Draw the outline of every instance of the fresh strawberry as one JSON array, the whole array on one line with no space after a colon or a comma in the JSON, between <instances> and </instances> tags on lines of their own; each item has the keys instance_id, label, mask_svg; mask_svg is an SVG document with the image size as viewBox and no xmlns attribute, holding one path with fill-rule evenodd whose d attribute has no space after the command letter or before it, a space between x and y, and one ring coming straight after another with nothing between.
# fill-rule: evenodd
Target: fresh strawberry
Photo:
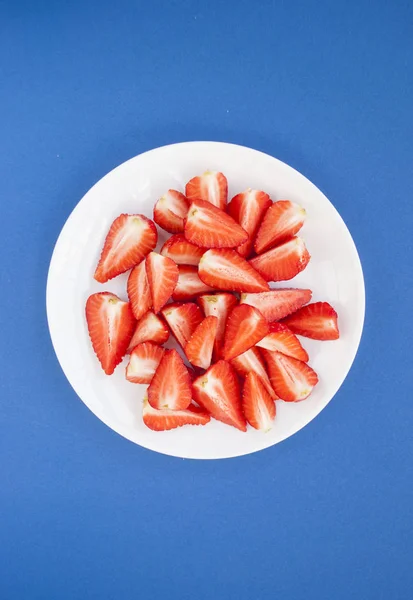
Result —
<instances>
[{"instance_id":1,"label":"fresh strawberry","mask_svg":"<svg viewBox=\"0 0 413 600\"><path fill-rule=\"evenodd\" d=\"M192 243L205 248L220 248L235 247L245 242L248 238L247 232L230 216L223 211L206 201L202 200L194 200L189 209L185 224L185 237Z\"/></svg>"},{"instance_id":2,"label":"fresh strawberry","mask_svg":"<svg viewBox=\"0 0 413 600\"><path fill-rule=\"evenodd\" d=\"M338 316L333 307L328 302L318 302L308 305L300 309L285 319L284 322L294 333L310 338L318 340L335 340L339 338L339 332L337 320Z\"/></svg>"},{"instance_id":3,"label":"fresh strawberry","mask_svg":"<svg viewBox=\"0 0 413 600\"><path fill-rule=\"evenodd\" d=\"M253 294L241 294L241 304L247 304L256 307L270 323L272 321L277 321L292 313L311 300L312 294L311 290L304 289L283 288L285 289L274 289L266 292Z\"/></svg>"},{"instance_id":4,"label":"fresh strawberry","mask_svg":"<svg viewBox=\"0 0 413 600\"><path fill-rule=\"evenodd\" d=\"M190 405L192 398L191 380L187 369L181 357L175 349L166 350L153 377L150 385L148 389L148 400L152 407L158 409L183 410Z\"/></svg>"},{"instance_id":5,"label":"fresh strawberry","mask_svg":"<svg viewBox=\"0 0 413 600\"><path fill-rule=\"evenodd\" d=\"M138 320L149 310L152 308L152 300L146 273L145 261L143 260L141 263L133 268L129 276L127 284L127 291L134 316Z\"/></svg>"},{"instance_id":6,"label":"fresh strawberry","mask_svg":"<svg viewBox=\"0 0 413 600\"><path fill-rule=\"evenodd\" d=\"M205 250L188 241L183 234L177 234L170 237L163 246L160 253L164 256L173 259L176 264L181 265L180 264L197 266Z\"/></svg>"},{"instance_id":7,"label":"fresh strawberry","mask_svg":"<svg viewBox=\"0 0 413 600\"><path fill-rule=\"evenodd\" d=\"M160 345L166 342L169 337L169 332L168 328L162 319L151 311L149 311L138 321L127 351L128 353L132 351L134 347L144 342L151 341Z\"/></svg>"},{"instance_id":8,"label":"fresh strawberry","mask_svg":"<svg viewBox=\"0 0 413 600\"><path fill-rule=\"evenodd\" d=\"M151 342L145 342L136 346L131 353L129 362L126 368L126 379L133 383L150 383L155 372L163 356L164 352L163 348Z\"/></svg>"},{"instance_id":9,"label":"fresh strawberry","mask_svg":"<svg viewBox=\"0 0 413 600\"><path fill-rule=\"evenodd\" d=\"M306 213L304 209L297 204L287 200L283 200L276 202L267 210L257 234L255 242L255 251L259 254L289 239L299 231L304 223Z\"/></svg>"},{"instance_id":10,"label":"fresh strawberry","mask_svg":"<svg viewBox=\"0 0 413 600\"><path fill-rule=\"evenodd\" d=\"M240 256L236 250L226 249L211 249L204 254L199 264L198 269L200 279L206 284L214 288L224 290L239 292L259 292L268 290L269 286L261 276L245 259Z\"/></svg>"},{"instance_id":11,"label":"fresh strawberry","mask_svg":"<svg viewBox=\"0 0 413 600\"><path fill-rule=\"evenodd\" d=\"M178 303L170 304L163 308L162 313L178 343L183 347L184 349L198 325L202 322L203 318L202 312L197 304L190 302L184 304Z\"/></svg>"},{"instance_id":12,"label":"fresh strawberry","mask_svg":"<svg viewBox=\"0 0 413 600\"><path fill-rule=\"evenodd\" d=\"M190 201L198 199L201 199L209 202L220 209L224 210L226 206L228 193L228 186L226 177L222 173L214 171L207 171L202 174L204 175L197 176L190 180L186 185L185 192L187 197Z\"/></svg>"},{"instance_id":13,"label":"fresh strawberry","mask_svg":"<svg viewBox=\"0 0 413 600\"><path fill-rule=\"evenodd\" d=\"M155 252L151 252L146 259L146 270L152 301L155 314L165 305L172 295L178 281L179 273L178 267L172 259L163 256Z\"/></svg>"},{"instance_id":14,"label":"fresh strawberry","mask_svg":"<svg viewBox=\"0 0 413 600\"><path fill-rule=\"evenodd\" d=\"M244 192L236 195L231 201L228 206L228 212L234 219L249 235L249 239L237 248L240 255L248 258L251 252L256 234L263 216L272 204L269 195L262 191L254 190L250 188Z\"/></svg>"},{"instance_id":15,"label":"fresh strawberry","mask_svg":"<svg viewBox=\"0 0 413 600\"><path fill-rule=\"evenodd\" d=\"M285 401L290 402L294 402L303 400L308 397L317 383L318 379L316 372L305 363L296 359L278 352L271 352L267 350L263 350L264 357L266 361L272 386L278 396Z\"/></svg>"},{"instance_id":16,"label":"fresh strawberry","mask_svg":"<svg viewBox=\"0 0 413 600\"><path fill-rule=\"evenodd\" d=\"M171 189L156 202L154 209L154 221L162 228L168 232L173 233L183 232L184 228L184 220L187 215L190 203L184 195L178 191Z\"/></svg>"},{"instance_id":17,"label":"fresh strawberry","mask_svg":"<svg viewBox=\"0 0 413 600\"><path fill-rule=\"evenodd\" d=\"M130 269L141 262L144 257L155 248L157 241L157 231L153 222L142 215L133 215L121 214L112 224L107 235L98 265L95 272L94 277L98 282L103 283Z\"/></svg>"},{"instance_id":18,"label":"fresh strawberry","mask_svg":"<svg viewBox=\"0 0 413 600\"><path fill-rule=\"evenodd\" d=\"M259 347L272 351L276 351L308 363L309 357L306 351L302 346L299 340L288 327L278 322L270 323L270 333L256 344Z\"/></svg>"},{"instance_id":19,"label":"fresh strawberry","mask_svg":"<svg viewBox=\"0 0 413 600\"><path fill-rule=\"evenodd\" d=\"M221 360L208 369L205 373L197 378L193 383L193 389L194 399L197 403L208 411L212 417L229 425L231 425L242 431L246 432L246 422L242 411L239 385L237 377L234 370L228 362Z\"/></svg>"},{"instance_id":20,"label":"fresh strawberry","mask_svg":"<svg viewBox=\"0 0 413 600\"><path fill-rule=\"evenodd\" d=\"M184 265L179 265L179 274L178 281L173 294L172 297L174 301L184 301L189 300L197 296L197 295L214 291L213 289L201 281L198 274L198 269L196 266Z\"/></svg>"},{"instance_id":21,"label":"fresh strawberry","mask_svg":"<svg viewBox=\"0 0 413 600\"><path fill-rule=\"evenodd\" d=\"M216 361L222 358L223 346L226 322L229 313L238 302L237 298L232 293L219 293L210 295L205 294L198 297L197 301L204 311L205 316L214 316L218 318L214 349L214 357Z\"/></svg>"},{"instance_id":22,"label":"fresh strawberry","mask_svg":"<svg viewBox=\"0 0 413 600\"><path fill-rule=\"evenodd\" d=\"M264 253L253 258L249 262L263 277L267 281L280 281L289 280L305 269L310 259L310 255L303 240L299 237L293 237L292 239Z\"/></svg>"},{"instance_id":23,"label":"fresh strawberry","mask_svg":"<svg viewBox=\"0 0 413 600\"><path fill-rule=\"evenodd\" d=\"M261 313L254 307L244 304L235 306L229 315L226 325L223 354L224 360L230 360L243 353L253 346L269 333L269 328L268 323Z\"/></svg>"},{"instance_id":24,"label":"fresh strawberry","mask_svg":"<svg viewBox=\"0 0 413 600\"><path fill-rule=\"evenodd\" d=\"M212 316L208 316L199 324L185 347L185 353L190 363L203 369L207 369L211 363L212 355L218 323L217 317Z\"/></svg>"},{"instance_id":25,"label":"fresh strawberry","mask_svg":"<svg viewBox=\"0 0 413 600\"><path fill-rule=\"evenodd\" d=\"M275 402L270 395L260 377L255 372L249 372L245 379L242 398L242 405L244 413L248 423L254 428L258 430L269 431L272 427L276 412Z\"/></svg>"},{"instance_id":26,"label":"fresh strawberry","mask_svg":"<svg viewBox=\"0 0 413 600\"><path fill-rule=\"evenodd\" d=\"M93 348L99 360L104 371L107 375L111 375L125 354L132 336L136 322L132 312L130 304L121 300L115 295L108 292L92 294L88 299L86 305L86 317L89 334Z\"/></svg>"},{"instance_id":27,"label":"fresh strawberry","mask_svg":"<svg viewBox=\"0 0 413 600\"><path fill-rule=\"evenodd\" d=\"M157 410L150 405L146 397L143 406L143 421L148 428L155 431L164 431L174 429L186 425L206 425L210 420L210 415L204 410L192 404L188 406L186 410L171 410L167 409L161 410Z\"/></svg>"},{"instance_id":28,"label":"fresh strawberry","mask_svg":"<svg viewBox=\"0 0 413 600\"><path fill-rule=\"evenodd\" d=\"M271 398L278 399L272 387L267 373L265 364L258 348L257 347L253 347L230 361L232 365L241 377L246 377L250 372L254 372L259 376Z\"/></svg>"}]
</instances>

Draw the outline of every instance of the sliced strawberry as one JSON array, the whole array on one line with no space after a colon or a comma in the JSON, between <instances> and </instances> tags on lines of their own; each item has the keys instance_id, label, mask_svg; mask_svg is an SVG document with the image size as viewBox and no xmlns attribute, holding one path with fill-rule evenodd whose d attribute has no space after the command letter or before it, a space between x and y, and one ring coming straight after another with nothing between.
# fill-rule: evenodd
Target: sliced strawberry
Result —
<instances>
[{"instance_id":1,"label":"sliced strawberry","mask_svg":"<svg viewBox=\"0 0 413 600\"><path fill-rule=\"evenodd\" d=\"M196 328L203 321L203 315L201 310L197 304L190 302L184 304L178 303L170 304L163 308L162 313L178 343L184 348L190 339Z\"/></svg>"},{"instance_id":2,"label":"sliced strawberry","mask_svg":"<svg viewBox=\"0 0 413 600\"><path fill-rule=\"evenodd\" d=\"M226 249L212 249L205 252L198 266L199 277L202 281L213 288L224 290L239 292L258 292L268 290L269 286L261 276L245 259L240 256L236 250Z\"/></svg>"},{"instance_id":3,"label":"sliced strawberry","mask_svg":"<svg viewBox=\"0 0 413 600\"><path fill-rule=\"evenodd\" d=\"M194 200L189 209L185 224L185 237L192 243L205 248L222 248L235 247L245 242L248 238L247 232L230 216L223 211L206 201L202 200Z\"/></svg>"},{"instance_id":4,"label":"sliced strawberry","mask_svg":"<svg viewBox=\"0 0 413 600\"><path fill-rule=\"evenodd\" d=\"M192 398L191 380L187 369L181 357L175 349L166 350L153 377L150 385L148 389L148 400L152 407L159 409L184 410L190 405Z\"/></svg>"},{"instance_id":5,"label":"sliced strawberry","mask_svg":"<svg viewBox=\"0 0 413 600\"><path fill-rule=\"evenodd\" d=\"M299 340L288 327L280 323L275 322L270 324L270 333L257 343L256 345L261 348L272 351L276 351L308 363L309 357L306 351L302 346Z\"/></svg>"},{"instance_id":6,"label":"sliced strawberry","mask_svg":"<svg viewBox=\"0 0 413 600\"><path fill-rule=\"evenodd\" d=\"M269 431L272 427L276 412L275 402L270 395L260 377L255 372L249 372L245 379L242 398L242 405L244 413L248 423L254 428L258 430Z\"/></svg>"},{"instance_id":7,"label":"sliced strawberry","mask_svg":"<svg viewBox=\"0 0 413 600\"><path fill-rule=\"evenodd\" d=\"M285 289L276 289L261 293L251 294L241 294L241 304L247 304L256 307L270 323L272 321L277 321L285 317L310 301L312 296L312 290L304 289L283 288Z\"/></svg>"},{"instance_id":8,"label":"sliced strawberry","mask_svg":"<svg viewBox=\"0 0 413 600\"><path fill-rule=\"evenodd\" d=\"M253 347L230 361L232 365L241 377L246 377L251 372L256 373L262 381L268 393L274 399L278 399L272 387L267 373L265 364L258 348L257 347Z\"/></svg>"},{"instance_id":9,"label":"sliced strawberry","mask_svg":"<svg viewBox=\"0 0 413 600\"><path fill-rule=\"evenodd\" d=\"M218 319L212 315L204 319L198 326L185 347L185 353L190 363L203 369L207 369L211 363L212 355L218 323Z\"/></svg>"},{"instance_id":10,"label":"sliced strawberry","mask_svg":"<svg viewBox=\"0 0 413 600\"><path fill-rule=\"evenodd\" d=\"M251 253L256 234L263 216L272 204L269 195L262 191L249 189L235 196L228 205L228 212L234 219L249 235L249 239L236 249L242 257L248 257Z\"/></svg>"},{"instance_id":11,"label":"sliced strawberry","mask_svg":"<svg viewBox=\"0 0 413 600\"><path fill-rule=\"evenodd\" d=\"M197 301L204 311L205 316L215 316L218 320L214 348L214 357L216 361L222 358L223 346L226 322L229 313L238 302L237 298L232 293L219 293L217 294L207 295L205 294L198 297Z\"/></svg>"},{"instance_id":12,"label":"sliced strawberry","mask_svg":"<svg viewBox=\"0 0 413 600\"><path fill-rule=\"evenodd\" d=\"M235 306L229 315L226 325L223 355L225 360L230 360L243 353L253 346L269 333L269 328L268 323L261 313L254 307L244 304Z\"/></svg>"},{"instance_id":13,"label":"sliced strawberry","mask_svg":"<svg viewBox=\"0 0 413 600\"><path fill-rule=\"evenodd\" d=\"M246 422L242 411L239 385L237 377L234 370L228 362L221 360L208 369L205 373L197 378L193 383L193 388L194 400L203 407L216 419L243 431L246 431Z\"/></svg>"},{"instance_id":14,"label":"sliced strawberry","mask_svg":"<svg viewBox=\"0 0 413 600\"><path fill-rule=\"evenodd\" d=\"M198 269L196 266L184 265L179 265L179 274L178 281L172 296L174 301L184 301L189 300L197 296L197 295L214 291L212 288L201 281L198 274Z\"/></svg>"},{"instance_id":15,"label":"sliced strawberry","mask_svg":"<svg viewBox=\"0 0 413 600\"><path fill-rule=\"evenodd\" d=\"M172 259L176 264L181 265L180 264L197 266L205 250L188 241L183 234L177 234L170 237L163 246L160 253L164 256Z\"/></svg>"},{"instance_id":16,"label":"sliced strawberry","mask_svg":"<svg viewBox=\"0 0 413 600\"><path fill-rule=\"evenodd\" d=\"M303 400L308 397L317 383L318 379L316 372L305 363L294 358L290 357L278 352L270 352L267 350L263 350L264 357L266 361L272 386L278 396L285 401L290 402L294 402Z\"/></svg>"},{"instance_id":17,"label":"sliced strawberry","mask_svg":"<svg viewBox=\"0 0 413 600\"><path fill-rule=\"evenodd\" d=\"M154 311L156 314L161 309L171 297L178 281L179 273L178 267L172 259L163 256L155 252L151 252L146 259L146 270Z\"/></svg>"},{"instance_id":18,"label":"sliced strawberry","mask_svg":"<svg viewBox=\"0 0 413 600\"><path fill-rule=\"evenodd\" d=\"M163 348L151 342L144 342L135 347L131 353L130 360L126 368L126 379L133 383L150 383L155 372L163 356L164 352Z\"/></svg>"},{"instance_id":19,"label":"sliced strawberry","mask_svg":"<svg viewBox=\"0 0 413 600\"><path fill-rule=\"evenodd\" d=\"M121 361L126 352L133 333L136 321L133 315L130 304L121 300L115 295L108 292L92 294L88 299L86 305L86 317L89 334L93 348L106 374L110 375L114 372L115 368Z\"/></svg>"},{"instance_id":20,"label":"sliced strawberry","mask_svg":"<svg viewBox=\"0 0 413 600\"><path fill-rule=\"evenodd\" d=\"M303 240L299 237L293 237L292 239L262 254L255 257L248 262L261 274L266 281L280 281L289 280L305 269L310 259L310 255Z\"/></svg>"},{"instance_id":21,"label":"sliced strawberry","mask_svg":"<svg viewBox=\"0 0 413 600\"><path fill-rule=\"evenodd\" d=\"M167 409L161 410L157 410L150 405L147 398L145 398L143 408L143 421L148 428L155 431L164 431L174 429L186 425L206 425L210 420L210 415L203 409L192 404L188 406L186 410L171 410Z\"/></svg>"},{"instance_id":22,"label":"sliced strawberry","mask_svg":"<svg viewBox=\"0 0 413 600\"><path fill-rule=\"evenodd\" d=\"M190 203L187 199L181 192L171 189L156 202L154 209L154 221L162 228L168 232L173 233L183 232L184 228L184 220L187 215Z\"/></svg>"},{"instance_id":23,"label":"sliced strawberry","mask_svg":"<svg viewBox=\"0 0 413 600\"><path fill-rule=\"evenodd\" d=\"M133 268L129 276L127 284L127 291L134 316L138 320L149 310L152 308L152 300L146 273L145 261L143 260L141 263Z\"/></svg>"},{"instance_id":24,"label":"sliced strawberry","mask_svg":"<svg viewBox=\"0 0 413 600\"><path fill-rule=\"evenodd\" d=\"M187 197L190 201L200 199L209 202L220 209L224 210L227 202L228 188L227 179L222 173L214 171L207 171L202 174L204 175L197 176L190 180L186 185L185 192Z\"/></svg>"},{"instance_id":25,"label":"sliced strawberry","mask_svg":"<svg viewBox=\"0 0 413 600\"><path fill-rule=\"evenodd\" d=\"M285 319L284 322L294 333L310 338L318 340L335 340L339 338L339 332L337 320L338 316L333 307L328 302L318 302L308 305L300 309Z\"/></svg>"},{"instance_id":26,"label":"sliced strawberry","mask_svg":"<svg viewBox=\"0 0 413 600\"><path fill-rule=\"evenodd\" d=\"M98 282L103 283L130 269L141 262L146 255L155 248L157 241L157 231L153 222L142 215L133 215L121 214L112 224L106 237L100 259L95 272L94 277Z\"/></svg>"},{"instance_id":27,"label":"sliced strawberry","mask_svg":"<svg viewBox=\"0 0 413 600\"><path fill-rule=\"evenodd\" d=\"M131 338L127 352L131 352L131 350L139 344L150 341L160 345L166 342L169 337L169 332L168 328L162 319L151 311L148 311L138 322L134 331L132 339Z\"/></svg>"},{"instance_id":28,"label":"sliced strawberry","mask_svg":"<svg viewBox=\"0 0 413 600\"><path fill-rule=\"evenodd\" d=\"M255 242L255 251L259 254L287 240L296 234L301 228L304 223L306 213L304 209L297 204L287 200L284 200L276 202L267 210L257 234Z\"/></svg>"}]
</instances>

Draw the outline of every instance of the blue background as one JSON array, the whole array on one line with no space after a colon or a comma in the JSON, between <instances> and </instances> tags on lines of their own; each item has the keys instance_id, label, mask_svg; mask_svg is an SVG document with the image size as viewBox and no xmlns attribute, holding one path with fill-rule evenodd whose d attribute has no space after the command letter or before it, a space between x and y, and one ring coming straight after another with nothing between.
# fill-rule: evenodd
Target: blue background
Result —
<instances>
[{"instance_id":1,"label":"blue background","mask_svg":"<svg viewBox=\"0 0 413 600\"><path fill-rule=\"evenodd\" d=\"M413 20L411 1L289 1L197 0L15 2L0 2L0 237L1 241L0 382L0 600L160 598L242 600L307 599L407 599L412 597L413 531L412 290ZM147 149L172 142L206 139L241 143L269 153L291 164L315 182L332 200L348 224L360 252L366 280L367 310L364 334L357 359L343 387L323 413L299 434L264 452L234 460L205 462L176 459L154 454L124 440L99 422L75 396L59 367L50 343L45 314L45 283L53 245L68 214L90 186L114 166Z\"/></svg>"}]
</instances>

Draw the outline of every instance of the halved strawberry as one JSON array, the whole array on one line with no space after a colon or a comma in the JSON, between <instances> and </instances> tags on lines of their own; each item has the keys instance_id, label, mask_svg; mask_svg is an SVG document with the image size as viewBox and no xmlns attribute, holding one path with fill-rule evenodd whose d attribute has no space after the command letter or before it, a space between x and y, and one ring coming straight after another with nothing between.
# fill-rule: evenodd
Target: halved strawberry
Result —
<instances>
[{"instance_id":1,"label":"halved strawberry","mask_svg":"<svg viewBox=\"0 0 413 600\"><path fill-rule=\"evenodd\" d=\"M312 294L311 290L307 289L302 289L285 288L281 289L274 289L266 292L253 294L241 294L241 304L247 304L256 307L270 323L272 321L277 321L292 313L311 300Z\"/></svg>"},{"instance_id":2,"label":"halved strawberry","mask_svg":"<svg viewBox=\"0 0 413 600\"><path fill-rule=\"evenodd\" d=\"M185 347L185 353L190 363L203 369L207 369L211 363L212 355L218 323L218 319L213 316L208 316L199 324Z\"/></svg>"},{"instance_id":3,"label":"halved strawberry","mask_svg":"<svg viewBox=\"0 0 413 600\"><path fill-rule=\"evenodd\" d=\"M167 409L161 410L157 410L150 405L146 397L143 406L143 421L147 427L154 431L164 431L174 429L186 425L206 425L210 420L210 415L203 409L192 404L188 406L186 410L171 410Z\"/></svg>"},{"instance_id":4,"label":"halved strawberry","mask_svg":"<svg viewBox=\"0 0 413 600\"><path fill-rule=\"evenodd\" d=\"M139 344L147 341L151 341L160 345L166 342L169 337L169 332L168 328L162 319L151 311L148 311L138 322L134 331L132 339L130 341L127 351L128 353Z\"/></svg>"},{"instance_id":5,"label":"halved strawberry","mask_svg":"<svg viewBox=\"0 0 413 600\"><path fill-rule=\"evenodd\" d=\"M198 297L197 301L204 311L205 316L214 316L218 318L214 349L214 357L216 361L222 358L223 345L225 330L228 314L238 302L237 298L232 293L223 293L213 294L209 295L205 294Z\"/></svg>"},{"instance_id":6,"label":"halved strawberry","mask_svg":"<svg viewBox=\"0 0 413 600\"><path fill-rule=\"evenodd\" d=\"M302 346L299 340L287 326L277 322L275 322L270 324L270 333L256 344L258 347L273 351L278 351L284 354L308 363L309 357L306 351Z\"/></svg>"},{"instance_id":7,"label":"halved strawberry","mask_svg":"<svg viewBox=\"0 0 413 600\"><path fill-rule=\"evenodd\" d=\"M206 409L214 418L227 424L233 426L242 431L246 432L246 422L242 410L239 383L234 370L228 362L221 360L208 369L205 373L197 378L193 383L193 389L194 399L198 404Z\"/></svg>"},{"instance_id":8,"label":"halved strawberry","mask_svg":"<svg viewBox=\"0 0 413 600\"><path fill-rule=\"evenodd\" d=\"M171 189L156 202L154 209L154 221L162 228L168 232L173 233L183 232L184 228L184 220L187 215L190 203L182 193L176 190Z\"/></svg>"},{"instance_id":9,"label":"halved strawberry","mask_svg":"<svg viewBox=\"0 0 413 600\"><path fill-rule=\"evenodd\" d=\"M310 259L310 255L303 240L299 237L293 237L292 239L268 251L253 258L249 262L263 277L267 281L280 281L289 280L305 269Z\"/></svg>"},{"instance_id":10,"label":"halved strawberry","mask_svg":"<svg viewBox=\"0 0 413 600\"><path fill-rule=\"evenodd\" d=\"M262 218L268 208L272 205L272 201L267 193L249 188L245 191L235 196L228 205L227 211L234 219L249 235L249 239L236 249L242 257L248 257L251 253L256 233L259 227Z\"/></svg>"},{"instance_id":11,"label":"halved strawberry","mask_svg":"<svg viewBox=\"0 0 413 600\"><path fill-rule=\"evenodd\" d=\"M161 308L165 305L172 295L177 283L179 275L178 267L172 259L165 257L155 252L151 252L146 259L146 270L154 311L155 313L159 312Z\"/></svg>"},{"instance_id":12,"label":"halved strawberry","mask_svg":"<svg viewBox=\"0 0 413 600\"><path fill-rule=\"evenodd\" d=\"M265 364L258 347L253 347L230 361L232 365L241 377L246 377L250 372L254 372L259 376L272 399L278 399L272 387L267 373Z\"/></svg>"},{"instance_id":13,"label":"halved strawberry","mask_svg":"<svg viewBox=\"0 0 413 600\"><path fill-rule=\"evenodd\" d=\"M339 331L337 321L338 317L337 313L329 303L325 302L317 302L308 305L300 309L285 319L284 322L294 333L310 338L318 340L335 340L339 338Z\"/></svg>"},{"instance_id":14,"label":"halved strawberry","mask_svg":"<svg viewBox=\"0 0 413 600\"><path fill-rule=\"evenodd\" d=\"M136 346L131 353L129 362L126 368L126 379L133 383L150 383L155 372L163 356L164 352L163 348L151 342L145 342Z\"/></svg>"},{"instance_id":15,"label":"halved strawberry","mask_svg":"<svg viewBox=\"0 0 413 600\"><path fill-rule=\"evenodd\" d=\"M243 353L253 346L269 333L269 328L268 323L261 313L254 307L244 304L235 306L229 315L226 325L223 354L224 360L230 360Z\"/></svg>"},{"instance_id":16,"label":"halved strawberry","mask_svg":"<svg viewBox=\"0 0 413 600\"><path fill-rule=\"evenodd\" d=\"M258 272L243 258L240 256L236 250L226 249L211 249L206 252L201 259L198 268L199 276L202 281L213 288L224 290L239 292L261 292L269 289L268 285Z\"/></svg>"},{"instance_id":17,"label":"halved strawberry","mask_svg":"<svg viewBox=\"0 0 413 600\"><path fill-rule=\"evenodd\" d=\"M152 407L158 409L183 410L190 405L192 398L191 380L187 368L179 354L174 348L170 350L166 350L153 377L150 385L148 389L148 400Z\"/></svg>"},{"instance_id":18,"label":"halved strawberry","mask_svg":"<svg viewBox=\"0 0 413 600\"><path fill-rule=\"evenodd\" d=\"M129 276L127 284L127 291L134 316L138 320L149 310L152 308L152 300L146 273L145 261L143 260L141 263L133 268Z\"/></svg>"},{"instance_id":19,"label":"halved strawberry","mask_svg":"<svg viewBox=\"0 0 413 600\"><path fill-rule=\"evenodd\" d=\"M170 237L163 246L160 252L162 255L172 259L177 264L192 265L197 266L205 250L188 241L183 234L177 234Z\"/></svg>"},{"instance_id":20,"label":"halved strawberry","mask_svg":"<svg viewBox=\"0 0 413 600\"><path fill-rule=\"evenodd\" d=\"M266 361L272 387L280 398L288 402L294 402L303 400L309 396L315 386L318 382L318 377L315 371L305 363L296 359L278 352L271 352L267 350L262 350L263 354Z\"/></svg>"},{"instance_id":21,"label":"halved strawberry","mask_svg":"<svg viewBox=\"0 0 413 600\"><path fill-rule=\"evenodd\" d=\"M186 185L185 192L188 199L191 200L201 199L209 202L219 208L224 210L227 202L228 190L227 180L223 173L214 171L205 171L202 175L192 178Z\"/></svg>"},{"instance_id":22,"label":"halved strawberry","mask_svg":"<svg viewBox=\"0 0 413 600\"><path fill-rule=\"evenodd\" d=\"M242 398L242 407L247 421L253 428L267 432L271 429L276 413L276 407L274 401L268 392L261 379L255 372L249 372L245 379Z\"/></svg>"},{"instance_id":23,"label":"halved strawberry","mask_svg":"<svg viewBox=\"0 0 413 600\"><path fill-rule=\"evenodd\" d=\"M190 302L184 304L178 303L170 304L163 308L162 313L178 343L184 348L190 339L196 328L203 321L203 315L201 310L197 304Z\"/></svg>"},{"instance_id":24,"label":"halved strawberry","mask_svg":"<svg viewBox=\"0 0 413 600\"><path fill-rule=\"evenodd\" d=\"M259 254L287 240L296 234L301 228L304 223L306 212L301 206L288 200L276 201L267 211L257 234L255 242L255 251Z\"/></svg>"},{"instance_id":25,"label":"halved strawberry","mask_svg":"<svg viewBox=\"0 0 413 600\"><path fill-rule=\"evenodd\" d=\"M137 214L133 215L121 214L112 224L106 237L100 259L95 272L94 277L98 282L103 283L130 269L141 262L146 255L155 248L157 241L157 231L153 222L142 215Z\"/></svg>"},{"instance_id":26,"label":"halved strawberry","mask_svg":"<svg viewBox=\"0 0 413 600\"><path fill-rule=\"evenodd\" d=\"M203 293L214 291L211 287L207 285L199 278L197 266L183 265L179 265L179 278L172 296L174 301L184 301L189 300Z\"/></svg>"},{"instance_id":27,"label":"halved strawberry","mask_svg":"<svg viewBox=\"0 0 413 600\"><path fill-rule=\"evenodd\" d=\"M185 224L184 230L186 239L200 247L209 248L220 248L235 247L240 245L248 239L248 233L230 216L223 211L206 201L202 200L194 200L189 209Z\"/></svg>"},{"instance_id":28,"label":"halved strawberry","mask_svg":"<svg viewBox=\"0 0 413 600\"><path fill-rule=\"evenodd\" d=\"M121 300L115 295L108 292L91 294L86 303L86 317L89 334L93 348L106 374L110 375L114 372L115 368L121 361L126 352L133 333L136 321L133 315L130 304Z\"/></svg>"}]
</instances>

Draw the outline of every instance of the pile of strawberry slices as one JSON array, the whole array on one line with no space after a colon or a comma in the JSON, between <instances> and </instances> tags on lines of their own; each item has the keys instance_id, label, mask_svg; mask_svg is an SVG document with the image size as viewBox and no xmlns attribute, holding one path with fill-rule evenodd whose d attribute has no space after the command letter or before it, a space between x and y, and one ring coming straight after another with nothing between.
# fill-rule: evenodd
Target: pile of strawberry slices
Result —
<instances>
[{"instance_id":1,"label":"pile of strawberry slices","mask_svg":"<svg viewBox=\"0 0 413 600\"><path fill-rule=\"evenodd\" d=\"M289 200L273 201L266 192L249 189L238 194L227 204L227 181L223 173L209 171L188 181L184 193L171 189L155 203L153 221L140 214L121 214L110 227L94 277L100 284L130 270L127 286L128 302L109 292L100 292L89 296L86 306L86 317L92 345L105 373L110 376L126 354L130 354L125 377L132 383L149 385L143 406L143 421L151 430L162 431L189 424L204 425L213 418L243 431L247 431L247 422L256 429L267 431L272 425L276 412L275 401L296 402L308 397L318 381L317 373L308 365L309 357L296 334L318 340L336 340L339 336L336 311L326 302L309 303L313 293L308 289L283 288L271 289L268 283L290 280L307 266L310 256L303 240L297 235L305 220L305 210ZM171 235L158 253L154 251L159 237L155 223ZM182 351L163 348L172 333Z\"/></svg>"}]
</instances>

